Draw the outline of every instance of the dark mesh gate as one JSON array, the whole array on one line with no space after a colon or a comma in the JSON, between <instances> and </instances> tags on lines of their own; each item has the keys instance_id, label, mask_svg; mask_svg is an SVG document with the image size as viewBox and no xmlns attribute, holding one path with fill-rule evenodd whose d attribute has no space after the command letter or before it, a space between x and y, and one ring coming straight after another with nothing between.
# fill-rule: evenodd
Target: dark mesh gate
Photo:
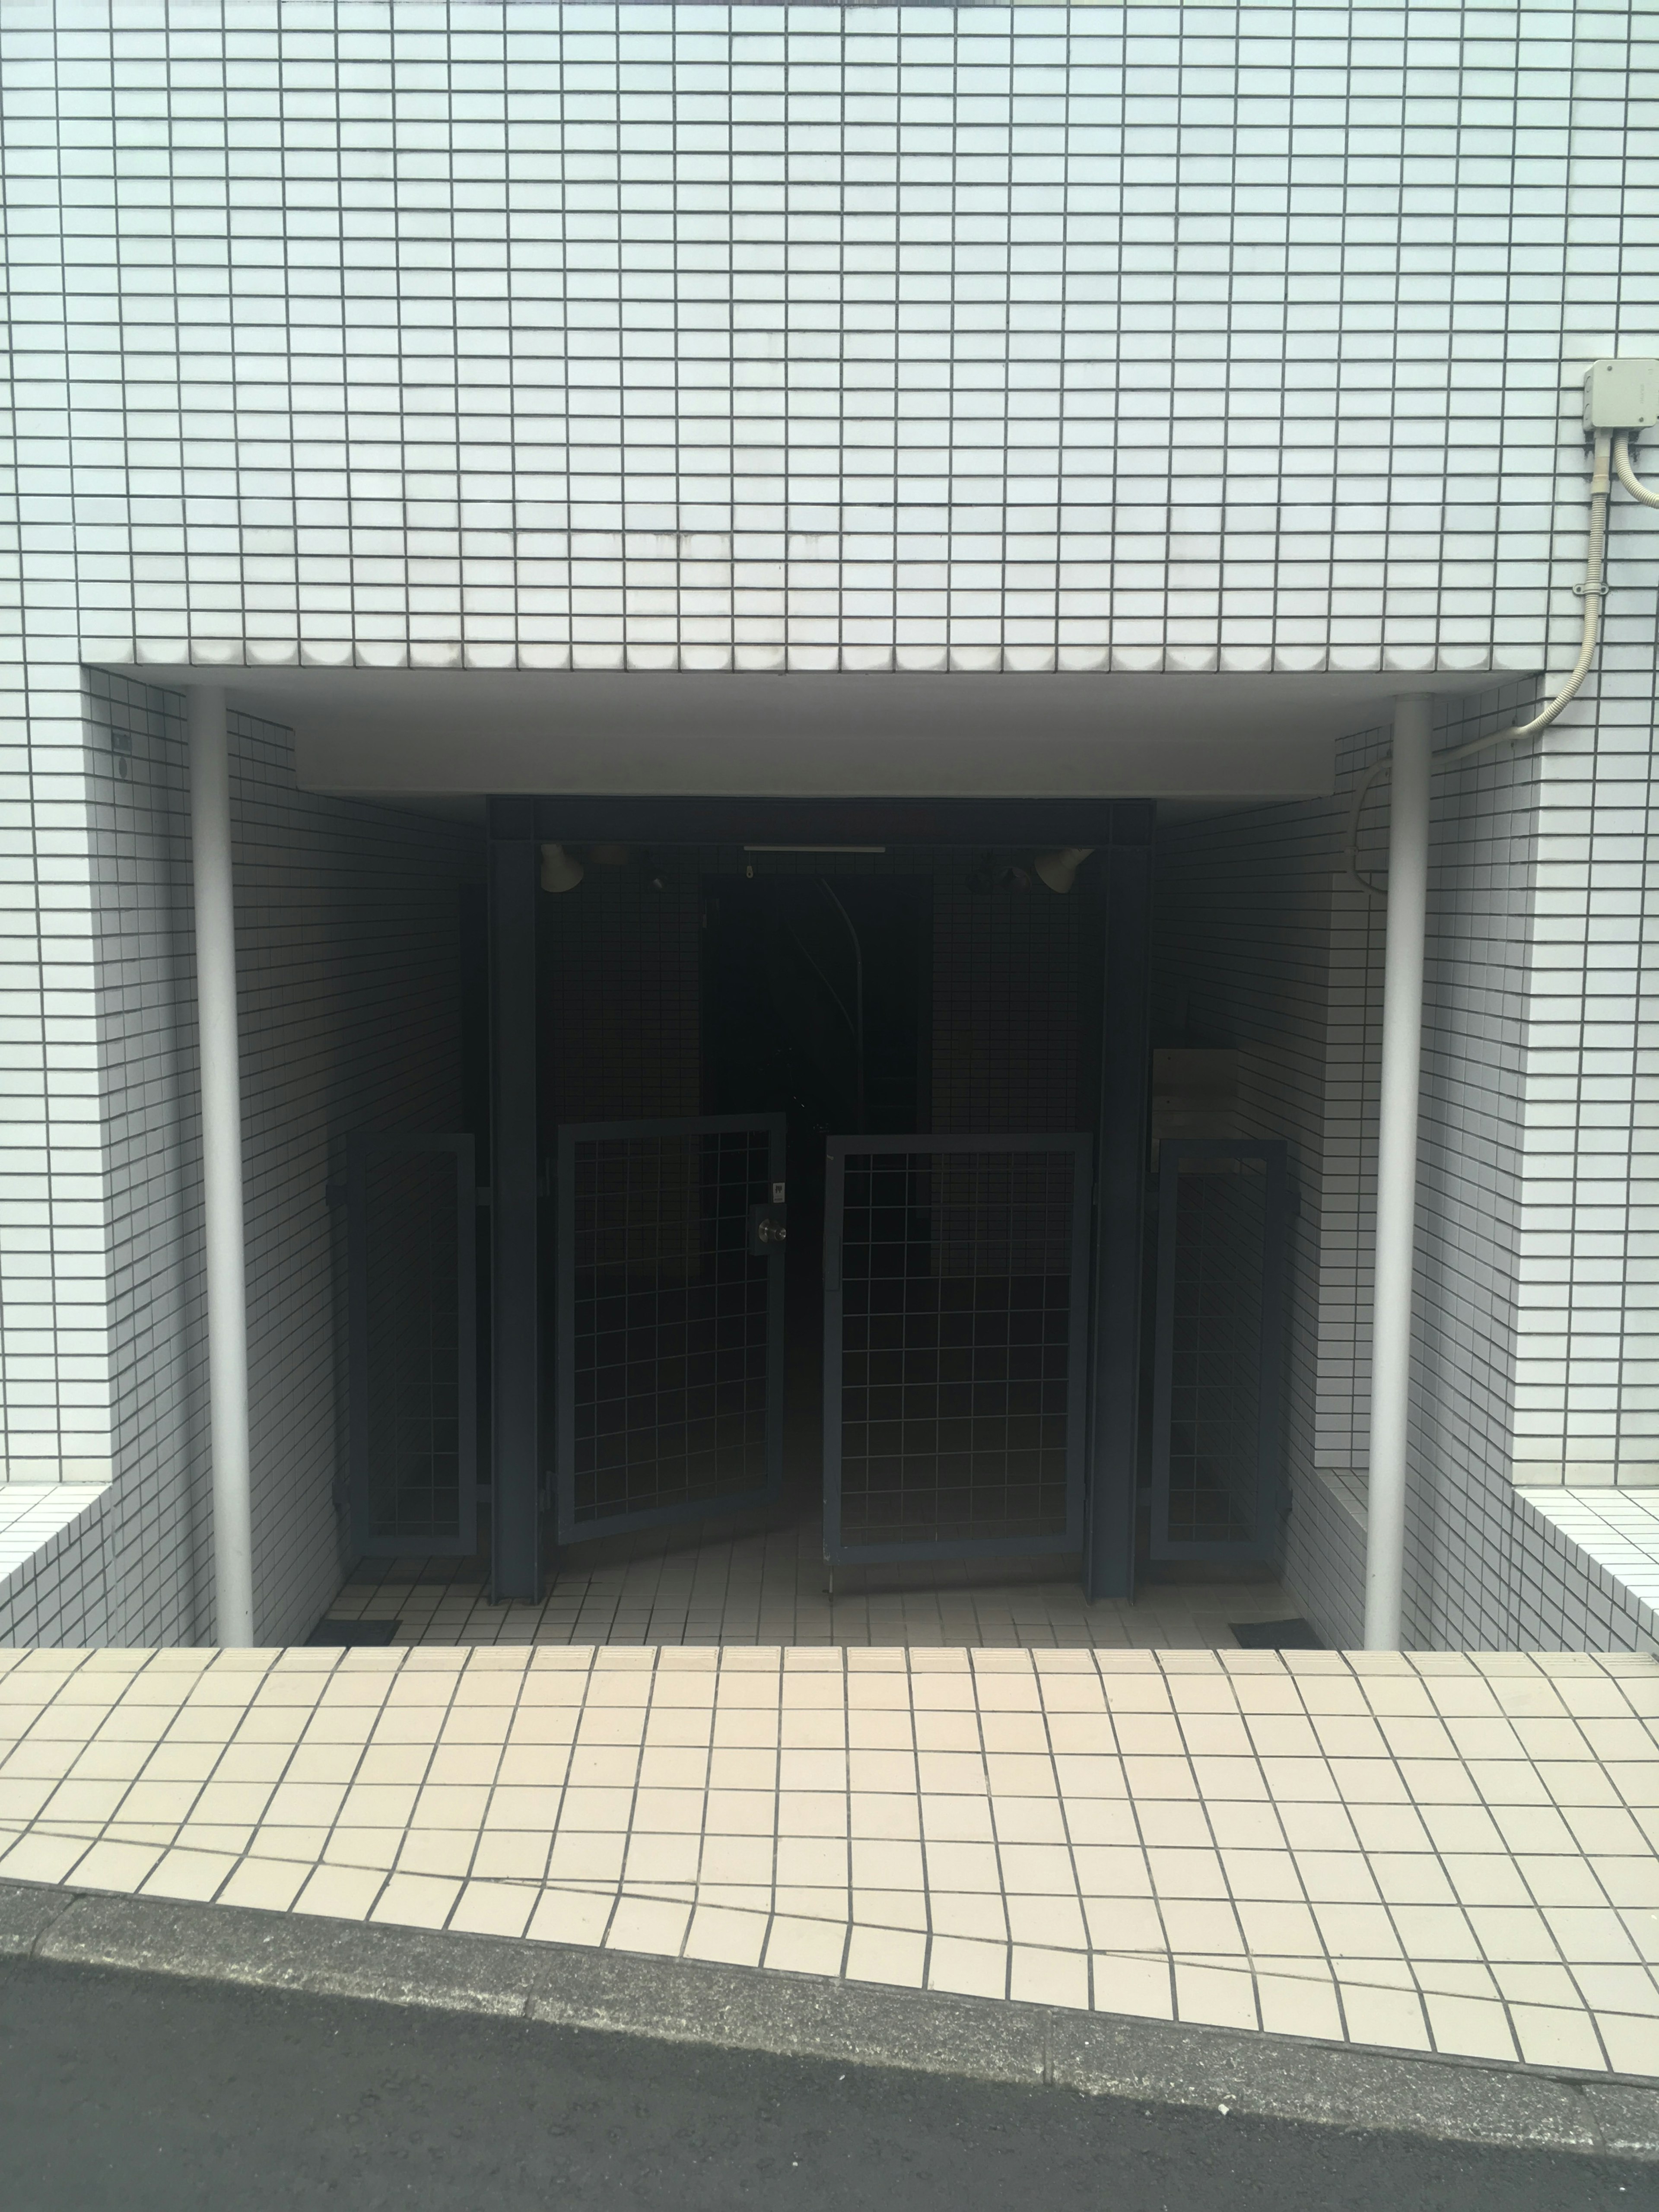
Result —
<instances>
[{"instance_id":1,"label":"dark mesh gate","mask_svg":"<svg viewBox=\"0 0 1659 2212\"><path fill-rule=\"evenodd\" d=\"M783 1200L785 1138L781 1115L567 1126L558 1134L556 1406L557 1534L562 1543L759 1503L778 1492L781 1479L783 1249L756 1241L754 1214Z\"/></svg>"},{"instance_id":2,"label":"dark mesh gate","mask_svg":"<svg viewBox=\"0 0 1659 2212\"><path fill-rule=\"evenodd\" d=\"M1267 1559L1275 1556L1282 1454L1281 1413L1288 1182L1284 1143L1224 1139L1164 1139L1159 1159L1158 1297L1154 1372L1152 1553L1154 1559Z\"/></svg>"},{"instance_id":3,"label":"dark mesh gate","mask_svg":"<svg viewBox=\"0 0 1659 2212\"><path fill-rule=\"evenodd\" d=\"M359 1554L472 1554L477 1542L476 1191L473 1139L467 1134L358 1133L349 1140L347 1196L349 1212L350 1477L353 1542Z\"/></svg>"},{"instance_id":4,"label":"dark mesh gate","mask_svg":"<svg viewBox=\"0 0 1659 2212\"><path fill-rule=\"evenodd\" d=\"M851 1562L1073 1551L1081 1546L1086 1389L1085 1346L1091 1141L1085 1135L837 1137L828 1139L825 1240L825 1546L830 1560Z\"/></svg>"}]
</instances>

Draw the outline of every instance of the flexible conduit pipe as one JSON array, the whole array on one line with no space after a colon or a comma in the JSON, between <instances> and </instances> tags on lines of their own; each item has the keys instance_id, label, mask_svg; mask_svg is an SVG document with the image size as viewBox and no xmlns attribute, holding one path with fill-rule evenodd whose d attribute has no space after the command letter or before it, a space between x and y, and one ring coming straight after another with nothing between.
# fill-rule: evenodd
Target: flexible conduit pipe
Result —
<instances>
[{"instance_id":1,"label":"flexible conduit pipe","mask_svg":"<svg viewBox=\"0 0 1659 2212\"><path fill-rule=\"evenodd\" d=\"M1589 532L1584 582L1575 588L1583 599L1584 611L1580 649L1572 671L1558 695L1527 723L1502 728L1434 757L1435 769L1453 766L1490 748L1531 738L1553 723L1581 688L1592 665L1600 635L1607 510L1610 490L1610 437L1603 431L1595 437L1590 501ZM1358 864L1358 839L1362 813L1374 786L1390 770L1390 757L1385 756L1373 765L1357 789L1349 819L1346 851L1348 872L1361 888L1380 896L1384 886L1362 872ZM1639 485L1630 472L1626 451L1620 477L1640 498L1659 506L1659 495ZM1628 444L1622 433L1619 441L1621 449Z\"/></svg>"},{"instance_id":2,"label":"flexible conduit pipe","mask_svg":"<svg viewBox=\"0 0 1659 2212\"><path fill-rule=\"evenodd\" d=\"M1399 1650L1402 1640L1410 1366L1431 773L1497 745L1531 738L1549 726L1580 689L1591 667L1599 636L1613 439L1601 431L1595 441L1582 640L1575 665L1556 697L1527 723L1504 728L1435 757L1431 749L1430 702L1420 694L1397 701L1393 750L1361 782L1349 820L1348 869L1362 887L1375 893L1382 888L1358 870L1358 843L1361 813L1370 788L1393 769L1380 1104L1370 1431L1364 1641L1367 1650Z\"/></svg>"},{"instance_id":3,"label":"flexible conduit pipe","mask_svg":"<svg viewBox=\"0 0 1659 2212\"><path fill-rule=\"evenodd\" d=\"M222 1646L249 1646L254 1638L241 1121L228 726L225 692L210 687L191 689L187 696L202 1133L216 1643Z\"/></svg>"},{"instance_id":4,"label":"flexible conduit pipe","mask_svg":"<svg viewBox=\"0 0 1659 2212\"><path fill-rule=\"evenodd\" d=\"M1642 483L1636 476L1631 459L1629 433L1622 430L1614 434L1613 454L1614 470L1623 488L1638 501L1651 507L1659 507L1659 492Z\"/></svg>"}]
</instances>

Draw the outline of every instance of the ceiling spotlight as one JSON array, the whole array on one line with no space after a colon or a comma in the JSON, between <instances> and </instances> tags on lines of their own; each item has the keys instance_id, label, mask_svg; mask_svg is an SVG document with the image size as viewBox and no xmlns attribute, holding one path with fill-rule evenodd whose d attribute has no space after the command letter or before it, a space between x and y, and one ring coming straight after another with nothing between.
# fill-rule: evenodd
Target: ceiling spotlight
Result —
<instances>
[{"instance_id":1,"label":"ceiling spotlight","mask_svg":"<svg viewBox=\"0 0 1659 2212\"><path fill-rule=\"evenodd\" d=\"M561 843L549 842L541 846L540 887L544 891L556 895L572 890L584 880L585 871L581 864L570 855Z\"/></svg>"},{"instance_id":2,"label":"ceiling spotlight","mask_svg":"<svg viewBox=\"0 0 1659 2212\"><path fill-rule=\"evenodd\" d=\"M1039 879L1054 893L1067 895L1073 888L1079 866L1092 854L1093 848L1067 848L1038 855L1034 863L1035 871Z\"/></svg>"}]
</instances>

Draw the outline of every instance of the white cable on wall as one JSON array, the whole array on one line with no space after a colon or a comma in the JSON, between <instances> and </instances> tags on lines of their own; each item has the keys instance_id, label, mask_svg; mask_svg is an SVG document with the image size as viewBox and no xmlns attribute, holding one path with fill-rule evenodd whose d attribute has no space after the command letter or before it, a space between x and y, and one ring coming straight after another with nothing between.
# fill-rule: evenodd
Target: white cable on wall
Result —
<instances>
[{"instance_id":1,"label":"white cable on wall","mask_svg":"<svg viewBox=\"0 0 1659 2212\"><path fill-rule=\"evenodd\" d=\"M1659 492L1642 483L1635 474L1630 454L1630 433L1620 430L1614 436L1613 451L1613 466L1621 484L1633 497L1648 505L1659 507Z\"/></svg>"},{"instance_id":2,"label":"white cable on wall","mask_svg":"<svg viewBox=\"0 0 1659 2212\"><path fill-rule=\"evenodd\" d=\"M1504 727L1434 756L1435 769L1453 766L1490 747L1530 738L1548 727L1580 690L1593 663L1600 635L1607 513L1610 493L1610 467L1615 446L1623 454L1620 479L1641 499L1659 507L1659 495L1641 486L1630 471L1627 434L1595 434L1590 492L1589 535L1583 583L1574 587L1584 600L1582 640L1577 660L1564 686L1543 709L1524 724ZM1376 763L1358 787L1349 820L1346 849L1347 872L1360 887L1375 896L1384 896L1384 885L1359 869L1358 843L1361 817L1370 793L1391 767L1391 754Z\"/></svg>"}]
</instances>

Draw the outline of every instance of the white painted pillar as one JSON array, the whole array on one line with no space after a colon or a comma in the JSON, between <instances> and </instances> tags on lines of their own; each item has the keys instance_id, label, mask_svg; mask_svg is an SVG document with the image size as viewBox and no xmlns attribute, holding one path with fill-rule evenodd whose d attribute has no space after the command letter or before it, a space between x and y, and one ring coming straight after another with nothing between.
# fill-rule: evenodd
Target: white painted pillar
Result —
<instances>
[{"instance_id":1,"label":"white painted pillar","mask_svg":"<svg viewBox=\"0 0 1659 2212\"><path fill-rule=\"evenodd\" d=\"M248 1646L254 1639L241 1121L228 749L225 693L219 688L192 688L187 693L203 1146L216 1643Z\"/></svg>"},{"instance_id":2,"label":"white painted pillar","mask_svg":"<svg viewBox=\"0 0 1659 2212\"><path fill-rule=\"evenodd\" d=\"M1370 1650L1398 1650L1401 1644L1418 1155L1431 769L1431 702L1425 694L1396 700L1392 759L1371 1368L1364 1644Z\"/></svg>"}]
</instances>

